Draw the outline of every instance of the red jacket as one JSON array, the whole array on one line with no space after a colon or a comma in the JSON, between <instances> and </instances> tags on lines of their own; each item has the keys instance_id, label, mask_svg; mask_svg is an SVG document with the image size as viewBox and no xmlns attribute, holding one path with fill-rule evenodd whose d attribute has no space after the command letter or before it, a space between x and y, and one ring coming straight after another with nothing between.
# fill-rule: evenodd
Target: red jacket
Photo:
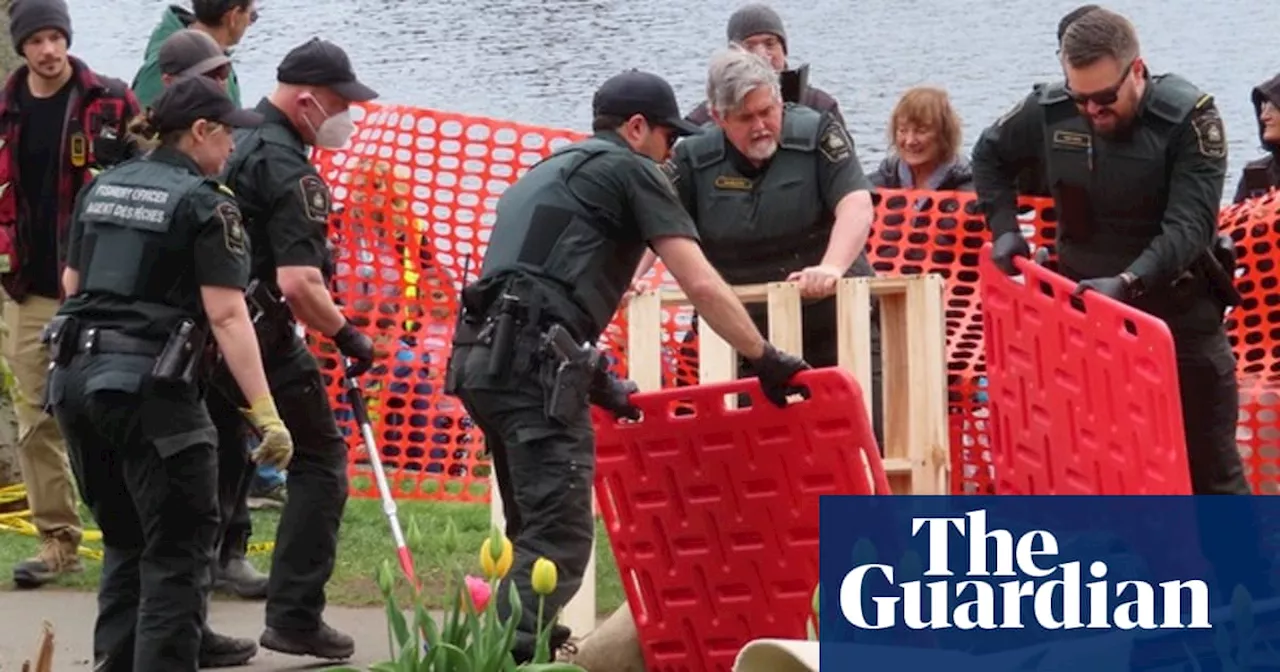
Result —
<instances>
[{"instance_id":1,"label":"red jacket","mask_svg":"<svg viewBox=\"0 0 1280 672\"><path fill-rule=\"evenodd\" d=\"M135 96L123 81L94 73L86 64L74 57L69 57L73 71L73 87L68 104L68 114L63 128L59 165L57 227L59 259L65 258L65 249L74 202L81 187L92 177L91 170L100 170L130 158L140 153L127 134L128 123L139 113L140 107ZM20 178L18 164L21 117L18 110L17 93L28 74L28 68L24 65L12 73L5 84L0 105L0 281L11 297L19 301L26 297L30 282L21 273L29 258L30 251L24 241L29 235L30 227L48 225L42 222L32 222L19 185Z\"/></svg>"}]
</instances>

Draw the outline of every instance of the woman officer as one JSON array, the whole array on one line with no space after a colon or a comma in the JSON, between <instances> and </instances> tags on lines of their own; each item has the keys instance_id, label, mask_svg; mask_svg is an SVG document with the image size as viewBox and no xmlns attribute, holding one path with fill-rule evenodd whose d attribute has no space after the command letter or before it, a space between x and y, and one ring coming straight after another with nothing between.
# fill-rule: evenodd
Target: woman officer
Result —
<instances>
[{"instance_id":1,"label":"woman officer","mask_svg":"<svg viewBox=\"0 0 1280 672\"><path fill-rule=\"evenodd\" d=\"M262 116L237 108L214 80L196 76L173 83L132 131L160 143L152 153L102 172L79 193L62 283L67 298L45 334L55 366L48 385L49 403L66 439L80 493L103 532L104 556L94 640L95 670L197 671L210 561L218 519L216 433L205 408L196 360L210 331L246 399L254 400L246 414L264 437L253 459L284 468L294 449L270 394L243 294L249 272L249 255L237 205L210 176L218 174L233 149L232 127L259 125Z\"/></svg>"}]
</instances>

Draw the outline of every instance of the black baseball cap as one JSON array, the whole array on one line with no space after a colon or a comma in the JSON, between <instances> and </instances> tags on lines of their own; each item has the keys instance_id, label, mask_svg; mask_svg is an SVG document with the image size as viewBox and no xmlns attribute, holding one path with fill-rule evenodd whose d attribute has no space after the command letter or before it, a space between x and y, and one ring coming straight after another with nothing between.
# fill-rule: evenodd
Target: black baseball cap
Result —
<instances>
[{"instance_id":1,"label":"black baseball cap","mask_svg":"<svg viewBox=\"0 0 1280 672\"><path fill-rule=\"evenodd\" d=\"M181 78L166 88L154 102L151 109L152 123L160 133L188 128L200 118L234 127L252 127L260 125L264 120L263 116L256 112L239 108L232 101L220 83L207 77L196 75Z\"/></svg>"},{"instance_id":2,"label":"black baseball cap","mask_svg":"<svg viewBox=\"0 0 1280 672\"><path fill-rule=\"evenodd\" d=\"M365 102L378 97L377 92L359 81L355 75L349 58L343 49L328 41L315 37L290 51L279 65L276 80L281 83L327 87L346 100L354 102Z\"/></svg>"},{"instance_id":3,"label":"black baseball cap","mask_svg":"<svg viewBox=\"0 0 1280 672\"><path fill-rule=\"evenodd\" d=\"M701 129L681 117L674 92L669 83L659 76L633 69L611 77L598 88L593 99L593 114L616 116L624 119L639 114L652 124L670 127L683 136L699 133Z\"/></svg>"},{"instance_id":4,"label":"black baseball cap","mask_svg":"<svg viewBox=\"0 0 1280 672\"><path fill-rule=\"evenodd\" d=\"M161 44L158 57L158 64L163 74L177 76L204 75L223 65L229 64L231 60L220 46L212 37L201 31L189 28L175 32Z\"/></svg>"}]
</instances>

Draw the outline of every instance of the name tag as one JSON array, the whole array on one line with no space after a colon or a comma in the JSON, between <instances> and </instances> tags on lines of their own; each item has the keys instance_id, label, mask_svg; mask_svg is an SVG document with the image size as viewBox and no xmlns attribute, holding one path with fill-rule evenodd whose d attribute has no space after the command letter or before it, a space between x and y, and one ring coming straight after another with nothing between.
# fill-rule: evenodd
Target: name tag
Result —
<instances>
[{"instance_id":1,"label":"name tag","mask_svg":"<svg viewBox=\"0 0 1280 672\"><path fill-rule=\"evenodd\" d=\"M1054 132L1052 140L1054 146L1066 147L1080 149L1087 149L1091 147L1091 137L1089 134L1067 131L1058 130Z\"/></svg>"},{"instance_id":2,"label":"name tag","mask_svg":"<svg viewBox=\"0 0 1280 672\"><path fill-rule=\"evenodd\" d=\"M714 184L715 189L750 191L753 187L753 182L747 178L721 175L716 177Z\"/></svg>"}]
</instances>

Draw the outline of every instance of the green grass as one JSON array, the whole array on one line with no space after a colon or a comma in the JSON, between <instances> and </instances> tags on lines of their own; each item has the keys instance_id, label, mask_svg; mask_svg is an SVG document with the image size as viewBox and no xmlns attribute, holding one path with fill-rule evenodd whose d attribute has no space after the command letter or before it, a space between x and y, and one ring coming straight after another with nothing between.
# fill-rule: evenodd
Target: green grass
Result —
<instances>
[{"instance_id":1,"label":"green grass","mask_svg":"<svg viewBox=\"0 0 1280 672\"><path fill-rule=\"evenodd\" d=\"M479 574L478 550L489 531L489 508L483 504L399 501L397 514L407 535L412 522L420 532L420 546L414 549L415 567L422 583L428 608L443 608L448 579L455 566L469 573ZM385 559L398 568L395 545L379 500L353 498L348 501L343 520L335 570L326 590L329 604L348 606L383 606L383 600L376 584L376 571ZM602 526L597 525L597 611L601 616L610 613L625 599L607 537ZM13 590L10 567L37 551L38 544L34 538L0 530L0 590ZM86 558L84 574L66 577L46 588L96 590L102 563ZM253 543L273 541L279 518L278 511L253 511ZM450 518L458 530L458 551L450 555L444 552L441 537ZM251 555L251 561L264 572L269 568L270 557L266 554ZM398 598L403 602L408 596L408 585L400 585ZM83 507L80 514L90 527L96 527ZM84 542L85 547L101 549L101 542Z\"/></svg>"}]
</instances>

